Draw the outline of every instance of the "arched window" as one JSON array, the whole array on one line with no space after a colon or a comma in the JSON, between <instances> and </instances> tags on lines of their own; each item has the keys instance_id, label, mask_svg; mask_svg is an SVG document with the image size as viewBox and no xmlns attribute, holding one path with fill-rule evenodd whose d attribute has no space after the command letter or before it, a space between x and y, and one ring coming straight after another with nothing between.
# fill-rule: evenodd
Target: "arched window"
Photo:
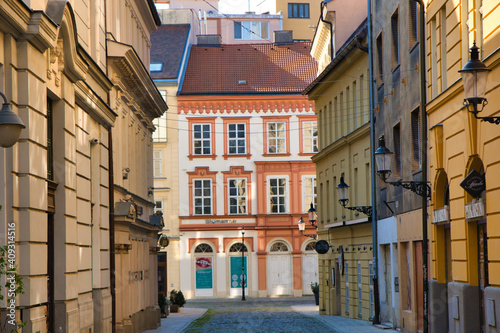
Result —
<instances>
[{"instance_id":1,"label":"arched window","mask_svg":"<svg viewBox=\"0 0 500 333\"><path fill-rule=\"evenodd\" d=\"M244 249L244 252L248 252L247 246L241 243L234 243L230 248L229 252L242 252L242 249Z\"/></svg>"},{"instance_id":2,"label":"arched window","mask_svg":"<svg viewBox=\"0 0 500 333\"><path fill-rule=\"evenodd\" d=\"M305 250L306 251L315 251L315 248L316 242L311 242L307 244Z\"/></svg>"},{"instance_id":3,"label":"arched window","mask_svg":"<svg viewBox=\"0 0 500 333\"><path fill-rule=\"evenodd\" d=\"M281 242L277 242L273 244L270 249L270 252L289 252L288 247L285 243Z\"/></svg>"},{"instance_id":4,"label":"arched window","mask_svg":"<svg viewBox=\"0 0 500 333\"><path fill-rule=\"evenodd\" d=\"M213 249L209 244L203 243L199 245L195 248L195 253L212 253L213 251Z\"/></svg>"}]
</instances>

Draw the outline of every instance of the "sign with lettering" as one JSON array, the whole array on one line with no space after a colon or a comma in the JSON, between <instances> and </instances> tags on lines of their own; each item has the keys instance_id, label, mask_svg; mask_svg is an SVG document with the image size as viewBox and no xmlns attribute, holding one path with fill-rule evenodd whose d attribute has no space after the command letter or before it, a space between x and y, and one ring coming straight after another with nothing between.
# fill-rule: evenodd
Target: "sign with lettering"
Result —
<instances>
[{"instance_id":1,"label":"sign with lettering","mask_svg":"<svg viewBox=\"0 0 500 333\"><path fill-rule=\"evenodd\" d=\"M206 219L205 222L207 224L225 223L236 223L236 220L234 219L218 220L216 220Z\"/></svg>"},{"instance_id":2,"label":"sign with lettering","mask_svg":"<svg viewBox=\"0 0 500 333\"><path fill-rule=\"evenodd\" d=\"M478 198L480 197L482 192L486 189L484 173L482 176L478 171L472 170L467 176L460 184L461 187L474 198Z\"/></svg>"},{"instance_id":3,"label":"sign with lettering","mask_svg":"<svg viewBox=\"0 0 500 333\"><path fill-rule=\"evenodd\" d=\"M481 218L485 216L485 207L484 202L480 200L481 201L474 201L465 205L465 216L467 220L479 218Z\"/></svg>"},{"instance_id":4,"label":"sign with lettering","mask_svg":"<svg viewBox=\"0 0 500 333\"><path fill-rule=\"evenodd\" d=\"M444 207L439 209L434 210L433 215L433 223L449 222L450 220L450 218L449 207L447 206Z\"/></svg>"}]
</instances>

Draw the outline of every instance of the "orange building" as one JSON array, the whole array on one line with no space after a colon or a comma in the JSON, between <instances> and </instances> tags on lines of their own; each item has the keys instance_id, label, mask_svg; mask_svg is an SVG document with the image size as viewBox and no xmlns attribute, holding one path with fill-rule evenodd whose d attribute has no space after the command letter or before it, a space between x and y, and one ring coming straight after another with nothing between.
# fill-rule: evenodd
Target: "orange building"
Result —
<instances>
[{"instance_id":1,"label":"orange building","mask_svg":"<svg viewBox=\"0 0 500 333\"><path fill-rule=\"evenodd\" d=\"M309 54L310 43L290 43L283 46L270 43L210 46L202 45L192 46L186 70L178 96L179 160L179 212L181 289L188 298L240 296L244 262L245 295L257 297L312 294L309 283L317 281L317 255L314 250L314 240L301 235L296 223L316 199L315 167L309 158L317 152L317 134L314 106L301 92L314 77L317 70L316 63ZM241 230L245 229L244 242Z\"/></svg>"}]
</instances>

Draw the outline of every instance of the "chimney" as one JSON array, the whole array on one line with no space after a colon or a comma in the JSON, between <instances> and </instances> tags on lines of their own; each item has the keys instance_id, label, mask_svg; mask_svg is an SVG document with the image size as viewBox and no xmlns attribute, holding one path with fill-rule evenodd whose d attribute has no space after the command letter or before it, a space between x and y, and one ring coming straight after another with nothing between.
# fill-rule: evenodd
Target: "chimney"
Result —
<instances>
[{"instance_id":1,"label":"chimney","mask_svg":"<svg viewBox=\"0 0 500 333\"><path fill-rule=\"evenodd\" d=\"M217 34L213 34L211 35L197 35L197 45L199 46L216 47L220 47L221 43L221 36Z\"/></svg>"},{"instance_id":2,"label":"chimney","mask_svg":"<svg viewBox=\"0 0 500 333\"><path fill-rule=\"evenodd\" d=\"M293 31L289 30L284 30L280 31L274 31L274 37L275 45L284 45L293 44Z\"/></svg>"}]
</instances>

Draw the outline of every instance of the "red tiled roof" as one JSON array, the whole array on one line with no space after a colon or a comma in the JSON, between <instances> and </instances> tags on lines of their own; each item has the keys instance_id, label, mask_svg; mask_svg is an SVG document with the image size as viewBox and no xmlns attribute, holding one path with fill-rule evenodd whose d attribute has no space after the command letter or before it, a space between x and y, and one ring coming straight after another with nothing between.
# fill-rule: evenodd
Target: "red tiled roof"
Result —
<instances>
[{"instance_id":1,"label":"red tiled roof","mask_svg":"<svg viewBox=\"0 0 500 333\"><path fill-rule=\"evenodd\" d=\"M297 42L289 45L254 44L223 45L218 47L192 46L186 71L180 95L229 94L259 94L300 93L314 80L317 70L317 64L310 54L311 42ZM246 81L246 84L239 84L238 81Z\"/></svg>"},{"instance_id":2,"label":"red tiled roof","mask_svg":"<svg viewBox=\"0 0 500 333\"><path fill-rule=\"evenodd\" d=\"M189 32L189 25L163 25L151 33L151 40L150 63L163 63L162 71L153 71L149 73L153 79L172 79L177 78L178 73L188 36Z\"/></svg>"}]
</instances>

